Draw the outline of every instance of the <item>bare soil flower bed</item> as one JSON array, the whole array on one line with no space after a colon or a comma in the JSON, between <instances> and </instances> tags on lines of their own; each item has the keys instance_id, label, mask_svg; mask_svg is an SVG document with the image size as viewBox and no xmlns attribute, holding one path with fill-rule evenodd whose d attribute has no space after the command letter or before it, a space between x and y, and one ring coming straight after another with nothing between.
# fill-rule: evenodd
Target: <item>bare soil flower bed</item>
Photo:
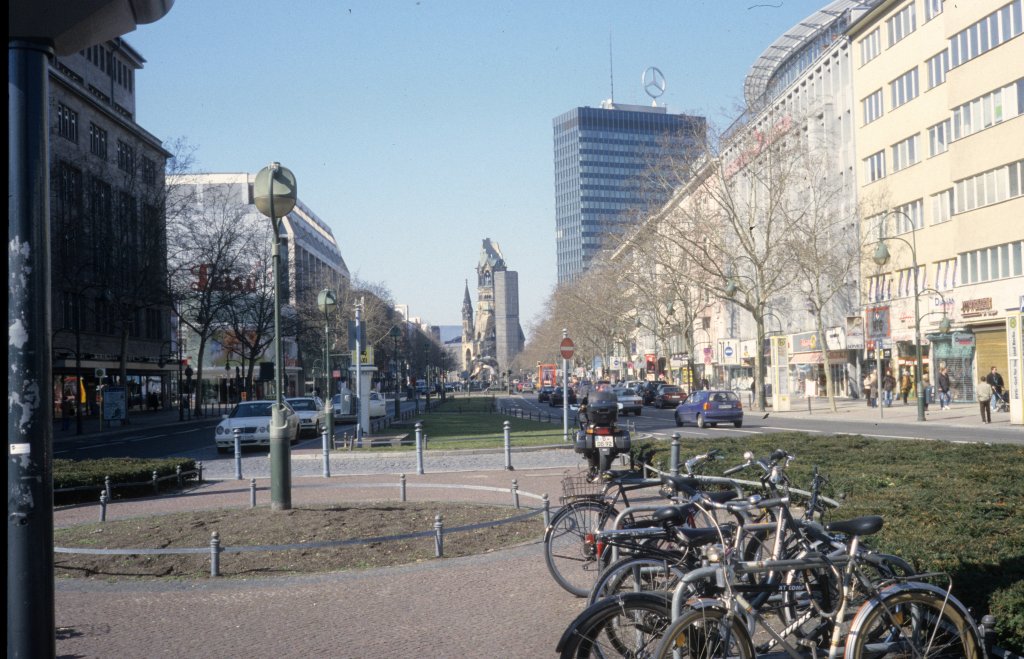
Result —
<instances>
[{"instance_id":1,"label":"bare soil flower bed","mask_svg":"<svg viewBox=\"0 0 1024 659\"><path fill-rule=\"evenodd\" d=\"M212 532L217 531L222 547L278 545L375 538L430 531L431 536L400 540L327 547L267 551L225 552L220 553L220 575L226 577L246 577L323 572L399 565L436 559L433 532L436 514L442 514L444 529L444 558L484 553L539 539L543 532L543 517L538 515L519 521L457 533L448 533L452 528L515 517L528 509L446 502L382 502L326 506L299 506L287 511L273 511L268 507L198 511L82 525L55 530L55 546L73 548L166 548L209 547ZM210 576L210 554L122 555L55 554L55 576L103 579L138 578L201 578Z\"/></svg>"}]
</instances>

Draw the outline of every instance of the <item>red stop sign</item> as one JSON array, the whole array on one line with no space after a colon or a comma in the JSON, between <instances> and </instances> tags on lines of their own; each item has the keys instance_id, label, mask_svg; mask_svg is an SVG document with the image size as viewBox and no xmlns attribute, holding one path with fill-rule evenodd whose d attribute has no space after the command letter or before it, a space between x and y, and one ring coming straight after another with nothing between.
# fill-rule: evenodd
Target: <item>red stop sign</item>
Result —
<instances>
[{"instance_id":1,"label":"red stop sign","mask_svg":"<svg viewBox=\"0 0 1024 659\"><path fill-rule=\"evenodd\" d=\"M574 354L574 345L573 341L569 338L565 338L561 341L560 348L560 353L563 359L568 360L573 358Z\"/></svg>"}]
</instances>

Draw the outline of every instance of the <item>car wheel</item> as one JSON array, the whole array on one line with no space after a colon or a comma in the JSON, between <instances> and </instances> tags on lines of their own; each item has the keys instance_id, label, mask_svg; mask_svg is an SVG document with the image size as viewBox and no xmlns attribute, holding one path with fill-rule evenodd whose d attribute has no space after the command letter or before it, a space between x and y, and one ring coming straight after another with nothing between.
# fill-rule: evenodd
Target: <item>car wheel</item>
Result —
<instances>
[{"instance_id":1,"label":"car wheel","mask_svg":"<svg viewBox=\"0 0 1024 659\"><path fill-rule=\"evenodd\" d=\"M734 427L738 428L742 427L743 423L741 419L740 421L735 421L733 425L734 425Z\"/></svg>"},{"instance_id":2,"label":"car wheel","mask_svg":"<svg viewBox=\"0 0 1024 659\"><path fill-rule=\"evenodd\" d=\"M229 452L229 448L225 447L217 446L216 449L218 454L226 454Z\"/></svg>"},{"instance_id":3,"label":"car wheel","mask_svg":"<svg viewBox=\"0 0 1024 659\"><path fill-rule=\"evenodd\" d=\"M674 414L675 420L675 424L678 428L683 426L683 422L681 418L678 414Z\"/></svg>"},{"instance_id":4,"label":"car wheel","mask_svg":"<svg viewBox=\"0 0 1024 659\"><path fill-rule=\"evenodd\" d=\"M697 414L696 419L696 424L698 428L702 428L702 429L706 427L706 424L703 416L699 414Z\"/></svg>"},{"instance_id":5,"label":"car wheel","mask_svg":"<svg viewBox=\"0 0 1024 659\"><path fill-rule=\"evenodd\" d=\"M314 431L314 437L319 437L322 433L322 429L321 425L318 420L316 424Z\"/></svg>"},{"instance_id":6,"label":"car wheel","mask_svg":"<svg viewBox=\"0 0 1024 659\"><path fill-rule=\"evenodd\" d=\"M638 417L639 416L642 414L642 408L638 408L635 413Z\"/></svg>"}]
</instances>

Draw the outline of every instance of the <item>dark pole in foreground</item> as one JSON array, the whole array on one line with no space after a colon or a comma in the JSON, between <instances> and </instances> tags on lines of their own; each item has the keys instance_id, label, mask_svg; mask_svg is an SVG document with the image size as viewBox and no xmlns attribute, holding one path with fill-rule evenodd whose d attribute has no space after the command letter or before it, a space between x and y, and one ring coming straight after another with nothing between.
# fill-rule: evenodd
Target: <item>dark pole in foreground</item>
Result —
<instances>
[{"instance_id":1,"label":"dark pole in foreground","mask_svg":"<svg viewBox=\"0 0 1024 659\"><path fill-rule=\"evenodd\" d=\"M8 418L9 458L8 462L7 657L51 657L55 655L55 629L53 565L52 406L50 402L51 343L50 310L48 131L48 59L54 55L51 43L28 40L9 40L9 189Z\"/></svg>"}]
</instances>

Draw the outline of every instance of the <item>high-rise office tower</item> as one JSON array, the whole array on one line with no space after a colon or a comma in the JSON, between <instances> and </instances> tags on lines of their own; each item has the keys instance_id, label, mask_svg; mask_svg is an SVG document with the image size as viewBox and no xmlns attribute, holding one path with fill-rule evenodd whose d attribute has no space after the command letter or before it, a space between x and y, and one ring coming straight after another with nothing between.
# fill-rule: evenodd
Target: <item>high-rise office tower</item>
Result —
<instances>
[{"instance_id":1,"label":"high-rise office tower","mask_svg":"<svg viewBox=\"0 0 1024 659\"><path fill-rule=\"evenodd\" d=\"M602 246L609 231L617 231L633 220L641 217L644 210L667 201L671 191L667 186L644 184L653 168L674 159L681 160L693 153L705 135L706 122L703 117L667 113L667 108L620 104L605 100L599 108L578 107L555 118L553 122L557 267L558 283L571 281L582 273Z\"/></svg>"}]
</instances>

